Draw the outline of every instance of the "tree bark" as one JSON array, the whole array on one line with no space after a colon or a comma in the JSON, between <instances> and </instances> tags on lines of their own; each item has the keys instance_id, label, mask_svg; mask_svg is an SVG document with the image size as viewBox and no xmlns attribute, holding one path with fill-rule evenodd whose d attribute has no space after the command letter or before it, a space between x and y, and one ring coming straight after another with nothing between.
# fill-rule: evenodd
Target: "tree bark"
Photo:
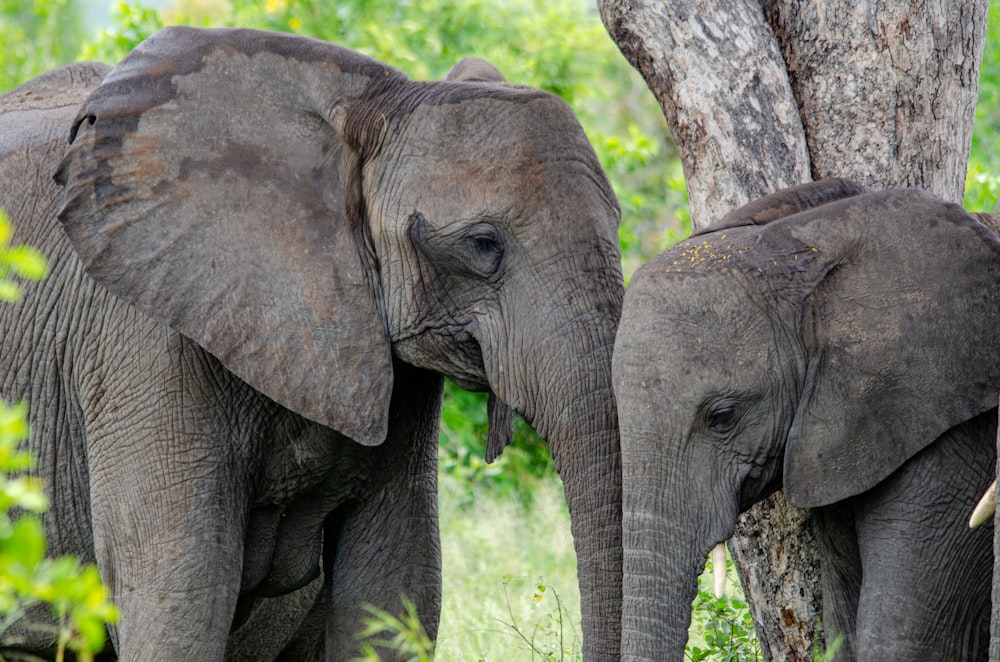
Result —
<instances>
[{"instance_id":1,"label":"tree bark","mask_svg":"<svg viewBox=\"0 0 1000 662\"><path fill-rule=\"evenodd\" d=\"M751 199L788 185L831 176L849 177L875 189L897 186L919 186L957 203L962 200L985 31L987 0L941 3L918 0L874 0L827 2L820 0L752 0L712 1L598 0L604 24L626 58L640 72L661 105L683 163L693 229L699 229ZM765 659L810 660L820 612L819 566L808 513L790 508L778 494L744 513L730 545L752 612Z\"/></svg>"},{"instance_id":2,"label":"tree bark","mask_svg":"<svg viewBox=\"0 0 1000 662\"><path fill-rule=\"evenodd\" d=\"M983 0L943 3L903 0L821 2L817 0L763 0L764 13L779 42L807 137L813 178L848 176L876 189L894 186L917 186L952 201L961 203L978 90L979 66L982 58L988 2Z\"/></svg>"},{"instance_id":3,"label":"tree bark","mask_svg":"<svg viewBox=\"0 0 1000 662\"><path fill-rule=\"evenodd\" d=\"M699 2L692 0L665 3L654 0L601 0L600 7L606 28L625 56L641 73L663 109L684 168L693 228L697 229L751 199L783 187L809 180L809 163L805 135L777 40L766 22L758 0Z\"/></svg>"}]
</instances>

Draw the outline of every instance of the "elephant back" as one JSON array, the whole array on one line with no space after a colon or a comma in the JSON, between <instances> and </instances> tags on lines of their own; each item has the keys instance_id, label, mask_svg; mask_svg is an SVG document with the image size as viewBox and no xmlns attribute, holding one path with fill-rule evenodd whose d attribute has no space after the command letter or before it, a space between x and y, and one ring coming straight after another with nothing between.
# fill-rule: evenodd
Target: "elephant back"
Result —
<instances>
[{"instance_id":1,"label":"elephant back","mask_svg":"<svg viewBox=\"0 0 1000 662\"><path fill-rule=\"evenodd\" d=\"M55 213L62 192L52 178L68 146L69 131L77 111L90 92L100 84L111 68L101 63L76 63L50 71L19 86L0 96L0 207L5 209L15 229L15 243L25 242L42 249L51 242L50 236L56 231Z\"/></svg>"},{"instance_id":2,"label":"elephant back","mask_svg":"<svg viewBox=\"0 0 1000 662\"><path fill-rule=\"evenodd\" d=\"M21 282L21 301L0 303L0 397L11 402L25 398L30 402L44 402L53 407L53 391L47 390L46 381L57 372L45 359L46 352L53 351L60 342L64 342L70 326L79 320L78 311L58 309L74 305L70 296L54 296L58 292L81 292L79 285L95 288L83 275L82 268L56 218L62 192L52 178L68 147L69 131L76 113L84 100L110 70L106 65L95 63L77 63L48 72L0 96L0 207L5 211L13 230L10 245L26 244L40 251L49 263L49 274L42 282ZM39 437L46 436L48 421L32 420L33 432ZM59 356L67 352L64 345Z\"/></svg>"},{"instance_id":3,"label":"elephant back","mask_svg":"<svg viewBox=\"0 0 1000 662\"><path fill-rule=\"evenodd\" d=\"M5 161L15 152L51 142L61 143L63 151L68 144L69 131L76 112L87 96L103 79L110 70L108 66L100 63L89 62L71 64L45 73L11 90L0 96L0 161Z\"/></svg>"}]
</instances>

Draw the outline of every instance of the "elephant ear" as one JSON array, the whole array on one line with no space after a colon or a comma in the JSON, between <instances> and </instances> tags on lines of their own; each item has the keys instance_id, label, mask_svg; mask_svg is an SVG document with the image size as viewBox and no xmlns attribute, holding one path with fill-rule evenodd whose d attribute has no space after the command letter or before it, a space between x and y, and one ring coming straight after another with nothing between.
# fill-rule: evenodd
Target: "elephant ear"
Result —
<instances>
[{"instance_id":1,"label":"elephant ear","mask_svg":"<svg viewBox=\"0 0 1000 662\"><path fill-rule=\"evenodd\" d=\"M1000 240L974 217L957 206L917 190L896 190L863 195L812 210L761 229L760 241L772 254L795 252L807 294L802 305L802 333L807 365L801 400L788 435L784 465L784 485L787 501L801 508L831 504L870 489L953 426L995 407L1000 381Z\"/></svg>"},{"instance_id":2,"label":"elephant ear","mask_svg":"<svg viewBox=\"0 0 1000 662\"><path fill-rule=\"evenodd\" d=\"M381 296L365 248L358 152L344 134L351 103L406 78L377 62L336 46L300 37L248 30L204 30L176 27L161 30L125 58L85 102L72 129L70 150L55 178L66 187L60 218L89 275L121 299L197 342L238 376L280 404L369 446L385 439L392 380L391 353L381 309Z\"/></svg>"},{"instance_id":3,"label":"elephant ear","mask_svg":"<svg viewBox=\"0 0 1000 662\"><path fill-rule=\"evenodd\" d=\"M756 199L732 211L719 220L691 235L696 236L734 227L752 225L764 225L783 218L839 200L868 193L869 189L851 180L840 178L829 178L816 181L808 182L785 188Z\"/></svg>"}]
</instances>

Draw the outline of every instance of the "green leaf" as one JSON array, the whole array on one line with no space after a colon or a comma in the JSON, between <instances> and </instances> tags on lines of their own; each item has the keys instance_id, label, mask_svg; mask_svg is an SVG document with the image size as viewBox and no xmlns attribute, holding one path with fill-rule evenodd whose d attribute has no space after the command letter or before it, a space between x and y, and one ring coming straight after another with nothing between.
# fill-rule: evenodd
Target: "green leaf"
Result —
<instances>
[{"instance_id":1,"label":"green leaf","mask_svg":"<svg viewBox=\"0 0 1000 662\"><path fill-rule=\"evenodd\" d=\"M27 569L32 569L41 562L44 557L46 545L44 533L41 522L36 516L23 516L14 522L9 536L0 540L0 554L7 563L16 563Z\"/></svg>"},{"instance_id":2,"label":"green leaf","mask_svg":"<svg viewBox=\"0 0 1000 662\"><path fill-rule=\"evenodd\" d=\"M84 641L86 649L94 652L98 652L102 650L104 646L106 637L106 628L105 619L99 616L85 615L76 615L74 619L77 629Z\"/></svg>"},{"instance_id":3,"label":"green leaf","mask_svg":"<svg viewBox=\"0 0 1000 662\"><path fill-rule=\"evenodd\" d=\"M24 278L31 280L41 280L46 275L47 263L43 255L37 250L25 245L20 245L4 250L3 258L11 267L14 272Z\"/></svg>"},{"instance_id":4,"label":"green leaf","mask_svg":"<svg viewBox=\"0 0 1000 662\"><path fill-rule=\"evenodd\" d=\"M44 512L48 507L48 500L42 489L41 481L36 478L24 476L0 482L1 491L12 503L26 510L33 512Z\"/></svg>"},{"instance_id":5,"label":"green leaf","mask_svg":"<svg viewBox=\"0 0 1000 662\"><path fill-rule=\"evenodd\" d=\"M12 281L0 279L0 301L15 302L19 301L21 296L20 291L20 287Z\"/></svg>"}]
</instances>

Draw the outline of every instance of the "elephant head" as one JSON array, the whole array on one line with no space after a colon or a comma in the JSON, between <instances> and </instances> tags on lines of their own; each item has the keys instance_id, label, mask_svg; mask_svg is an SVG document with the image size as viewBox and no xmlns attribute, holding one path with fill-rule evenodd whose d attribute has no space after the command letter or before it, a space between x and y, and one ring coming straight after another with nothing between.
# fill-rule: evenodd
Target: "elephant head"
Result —
<instances>
[{"instance_id":1,"label":"elephant head","mask_svg":"<svg viewBox=\"0 0 1000 662\"><path fill-rule=\"evenodd\" d=\"M826 506L872 489L947 430L995 407L1000 375L995 331L1000 320L1000 241L971 214L915 189L873 193L839 180L804 185L769 196L733 213L703 233L680 243L638 270L627 291L612 365L622 436L624 557L622 659L682 659L692 603L708 551L732 535L738 513L782 486L789 503L804 508Z\"/></svg>"},{"instance_id":2,"label":"elephant head","mask_svg":"<svg viewBox=\"0 0 1000 662\"><path fill-rule=\"evenodd\" d=\"M551 94L503 83L497 71L481 61L465 62L441 82L415 82L380 62L342 48L302 37L246 30L203 30L175 27L152 36L122 61L83 105L71 133L72 146L56 177L66 188L60 219L89 273L116 296L193 339L242 379L281 405L370 447L386 439L394 359L444 374L464 388L490 392L490 458L509 442L514 411L547 439L566 488L578 556L587 655L617 657L620 599L620 476L617 423L610 380L610 361L623 290L617 238L618 203L585 135L566 104Z\"/></svg>"}]
</instances>

